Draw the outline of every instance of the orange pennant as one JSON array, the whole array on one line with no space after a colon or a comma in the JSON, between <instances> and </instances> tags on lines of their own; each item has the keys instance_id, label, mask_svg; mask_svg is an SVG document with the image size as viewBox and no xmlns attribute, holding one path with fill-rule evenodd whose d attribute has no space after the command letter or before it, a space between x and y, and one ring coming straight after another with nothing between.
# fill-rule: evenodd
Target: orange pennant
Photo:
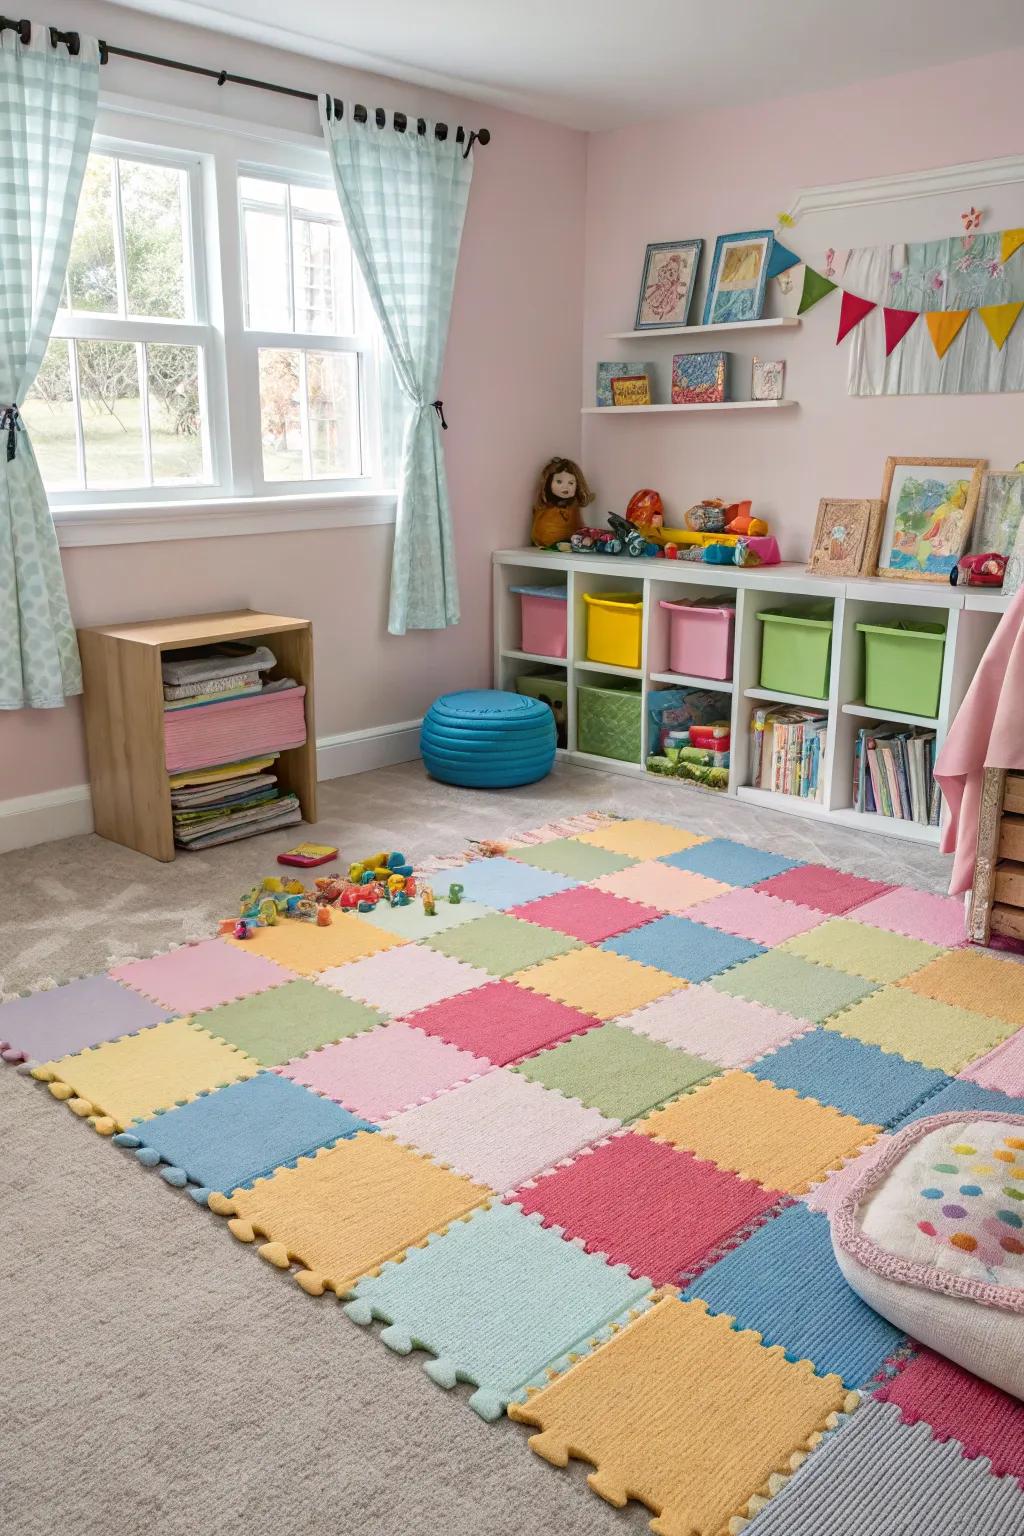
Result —
<instances>
[{"instance_id":1,"label":"orange pennant","mask_svg":"<svg viewBox=\"0 0 1024 1536\"><path fill-rule=\"evenodd\" d=\"M961 311L926 311L925 318L937 357L942 358L962 328L970 312L968 309Z\"/></svg>"},{"instance_id":2,"label":"orange pennant","mask_svg":"<svg viewBox=\"0 0 1024 1536\"><path fill-rule=\"evenodd\" d=\"M1010 258L1024 243L1024 227L1002 231L1000 259L1004 265Z\"/></svg>"},{"instance_id":3,"label":"orange pennant","mask_svg":"<svg viewBox=\"0 0 1024 1536\"><path fill-rule=\"evenodd\" d=\"M1013 302L979 308L978 312L997 348L1001 350L1024 305L1024 301Z\"/></svg>"}]
</instances>

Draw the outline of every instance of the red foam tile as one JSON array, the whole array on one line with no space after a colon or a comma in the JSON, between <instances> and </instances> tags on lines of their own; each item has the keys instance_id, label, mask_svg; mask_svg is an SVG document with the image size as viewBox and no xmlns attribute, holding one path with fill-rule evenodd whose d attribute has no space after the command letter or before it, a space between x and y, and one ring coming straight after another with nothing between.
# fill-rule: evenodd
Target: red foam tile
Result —
<instances>
[{"instance_id":1,"label":"red foam tile","mask_svg":"<svg viewBox=\"0 0 1024 1536\"><path fill-rule=\"evenodd\" d=\"M408 1021L417 1027L479 1057L485 1057L497 1066L506 1065L596 1026L599 1022L595 1017L505 980L499 980L416 1012Z\"/></svg>"},{"instance_id":2,"label":"red foam tile","mask_svg":"<svg viewBox=\"0 0 1024 1536\"><path fill-rule=\"evenodd\" d=\"M592 887L582 886L545 897L514 909L512 915L555 930L589 943L596 944L655 920L663 915L657 908L625 899Z\"/></svg>"},{"instance_id":3,"label":"red foam tile","mask_svg":"<svg viewBox=\"0 0 1024 1536\"><path fill-rule=\"evenodd\" d=\"M927 1422L937 1440L958 1440L968 1458L989 1457L995 1476L1009 1475L1018 1479L1024 1489L1024 1404L931 1350L925 1348L875 1394L878 1399L898 1405L905 1423Z\"/></svg>"},{"instance_id":4,"label":"red foam tile","mask_svg":"<svg viewBox=\"0 0 1024 1536\"><path fill-rule=\"evenodd\" d=\"M843 915L891 890L892 885L859 877L830 867L809 864L792 868L754 885L754 890L831 915Z\"/></svg>"},{"instance_id":5,"label":"red foam tile","mask_svg":"<svg viewBox=\"0 0 1024 1536\"><path fill-rule=\"evenodd\" d=\"M605 1253L611 1263L627 1263L635 1276L648 1275L656 1285L674 1282L689 1274L732 1233L769 1209L784 1196L683 1151L628 1132L580 1154L572 1163L542 1177L507 1196L526 1212L541 1212L545 1225L561 1225L567 1239L581 1239L587 1251Z\"/></svg>"}]
</instances>

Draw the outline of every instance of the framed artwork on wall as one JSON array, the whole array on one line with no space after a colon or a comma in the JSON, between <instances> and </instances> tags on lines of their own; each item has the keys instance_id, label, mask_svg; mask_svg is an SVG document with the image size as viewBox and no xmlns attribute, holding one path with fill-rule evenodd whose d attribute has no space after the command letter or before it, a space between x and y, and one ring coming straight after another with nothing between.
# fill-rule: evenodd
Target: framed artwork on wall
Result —
<instances>
[{"instance_id":1,"label":"framed artwork on wall","mask_svg":"<svg viewBox=\"0 0 1024 1536\"><path fill-rule=\"evenodd\" d=\"M774 243L774 236L771 229L717 236L703 318L703 324L728 324L759 319L762 312L768 267Z\"/></svg>"},{"instance_id":2,"label":"framed artwork on wall","mask_svg":"<svg viewBox=\"0 0 1024 1536\"><path fill-rule=\"evenodd\" d=\"M881 498L885 509L878 575L896 579L946 581L967 544L978 503L985 460L965 458L923 458L890 456L886 462Z\"/></svg>"},{"instance_id":3,"label":"framed artwork on wall","mask_svg":"<svg viewBox=\"0 0 1024 1536\"><path fill-rule=\"evenodd\" d=\"M877 562L881 534L883 505L880 500L823 498L819 503L808 569L812 573L830 576L853 576L873 573Z\"/></svg>"},{"instance_id":4,"label":"framed artwork on wall","mask_svg":"<svg viewBox=\"0 0 1024 1536\"><path fill-rule=\"evenodd\" d=\"M784 360L765 360L754 356L752 365L751 400L777 400L783 398L785 364Z\"/></svg>"},{"instance_id":5,"label":"framed artwork on wall","mask_svg":"<svg viewBox=\"0 0 1024 1536\"><path fill-rule=\"evenodd\" d=\"M647 245L636 315L635 330L653 330L683 326L687 324L703 242L701 238L652 244Z\"/></svg>"},{"instance_id":6,"label":"framed artwork on wall","mask_svg":"<svg viewBox=\"0 0 1024 1536\"><path fill-rule=\"evenodd\" d=\"M615 377L611 381L612 401L614 406L621 407L649 406L651 402L650 383L646 374L638 374Z\"/></svg>"},{"instance_id":7,"label":"framed artwork on wall","mask_svg":"<svg viewBox=\"0 0 1024 1536\"><path fill-rule=\"evenodd\" d=\"M996 553L1010 557L1016 544L1024 515L1024 472L1016 470L1001 472L989 472L983 477L978 510L970 538L970 552L979 554Z\"/></svg>"}]
</instances>

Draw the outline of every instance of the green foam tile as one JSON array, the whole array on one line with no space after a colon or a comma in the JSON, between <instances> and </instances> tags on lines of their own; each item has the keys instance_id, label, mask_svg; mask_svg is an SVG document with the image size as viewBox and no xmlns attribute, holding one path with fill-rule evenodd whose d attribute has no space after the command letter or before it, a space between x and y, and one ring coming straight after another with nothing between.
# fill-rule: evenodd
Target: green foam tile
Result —
<instances>
[{"instance_id":1,"label":"green foam tile","mask_svg":"<svg viewBox=\"0 0 1024 1536\"><path fill-rule=\"evenodd\" d=\"M714 978L709 984L717 990L757 1002L812 1023L820 1023L874 991L875 984L863 978L808 961L777 948L744 963Z\"/></svg>"},{"instance_id":2,"label":"green foam tile","mask_svg":"<svg viewBox=\"0 0 1024 1536\"><path fill-rule=\"evenodd\" d=\"M666 1046L609 1022L526 1060L511 1069L623 1122L633 1121L655 1106L707 1078L717 1075L720 1069L713 1063Z\"/></svg>"},{"instance_id":3,"label":"green foam tile","mask_svg":"<svg viewBox=\"0 0 1024 1536\"><path fill-rule=\"evenodd\" d=\"M536 846L509 849L509 857L534 867L582 881L587 881L618 872L639 862L636 858L616 853L571 839L556 839Z\"/></svg>"},{"instance_id":4,"label":"green foam tile","mask_svg":"<svg viewBox=\"0 0 1024 1536\"><path fill-rule=\"evenodd\" d=\"M572 937L506 914L496 913L444 933L428 941L431 947L455 959L485 970L495 977L504 977L581 946Z\"/></svg>"},{"instance_id":5,"label":"green foam tile","mask_svg":"<svg viewBox=\"0 0 1024 1536\"><path fill-rule=\"evenodd\" d=\"M357 1034L385 1021L382 1013L310 981L297 980L200 1014L196 1020L204 1029L242 1050L266 1067L280 1065L317 1048Z\"/></svg>"},{"instance_id":6,"label":"green foam tile","mask_svg":"<svg viewBox=\"0 0 1024 1536\"><path fill-rule=\"evenodd\" d=\"M778 946L780 950L806 960L881 984L894 982L913 973L943 953L941 948L903 935L860 923L853 919L835 918L807 932L797 935Z\"/></svg>"}]
</instances>

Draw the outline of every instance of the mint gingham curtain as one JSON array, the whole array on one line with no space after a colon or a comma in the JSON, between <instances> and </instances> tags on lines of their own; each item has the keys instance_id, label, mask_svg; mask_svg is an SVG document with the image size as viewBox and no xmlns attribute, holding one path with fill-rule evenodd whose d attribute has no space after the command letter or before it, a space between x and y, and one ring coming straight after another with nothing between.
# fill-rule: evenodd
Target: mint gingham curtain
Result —
<instances>
[{"instance_id":1,"label":"mint gingham curtain","mask_svg":"<svg viewBox=\"0 0 1024 1536\"><path fill-rule=\"evenodd\" d=\"M17 414L36 376L49 339L65 275L76 214L97 109L99 58L97 41L82 36L79 55L71 58L65 45L50 46L48 27L35 23L27 46L12 29L0 32L0 709L55 707L82 690L81 669L53 522L29 435Z\"/></svg>"},{"instance_id":2,"label":"mint gingham curtain","mask_svg":"<svg viewBox=\"0 0 1024 1536\"><path fill-rule=\"evenodd\" d=\"M406 132L328 115L328 97L320 97L321 124L331 155L339 198L348 233L388 347L399 385L412 406L404 440L392 568L388 631L399 636L408 630L442 628L458 623L459 610L452 527L438 413L432 408L440 383L458 255L472 172L472 153L467 158L452 133L444 143L436 140L432 123L419 135L412 124Z\"/></svg>"}]
</instances>

